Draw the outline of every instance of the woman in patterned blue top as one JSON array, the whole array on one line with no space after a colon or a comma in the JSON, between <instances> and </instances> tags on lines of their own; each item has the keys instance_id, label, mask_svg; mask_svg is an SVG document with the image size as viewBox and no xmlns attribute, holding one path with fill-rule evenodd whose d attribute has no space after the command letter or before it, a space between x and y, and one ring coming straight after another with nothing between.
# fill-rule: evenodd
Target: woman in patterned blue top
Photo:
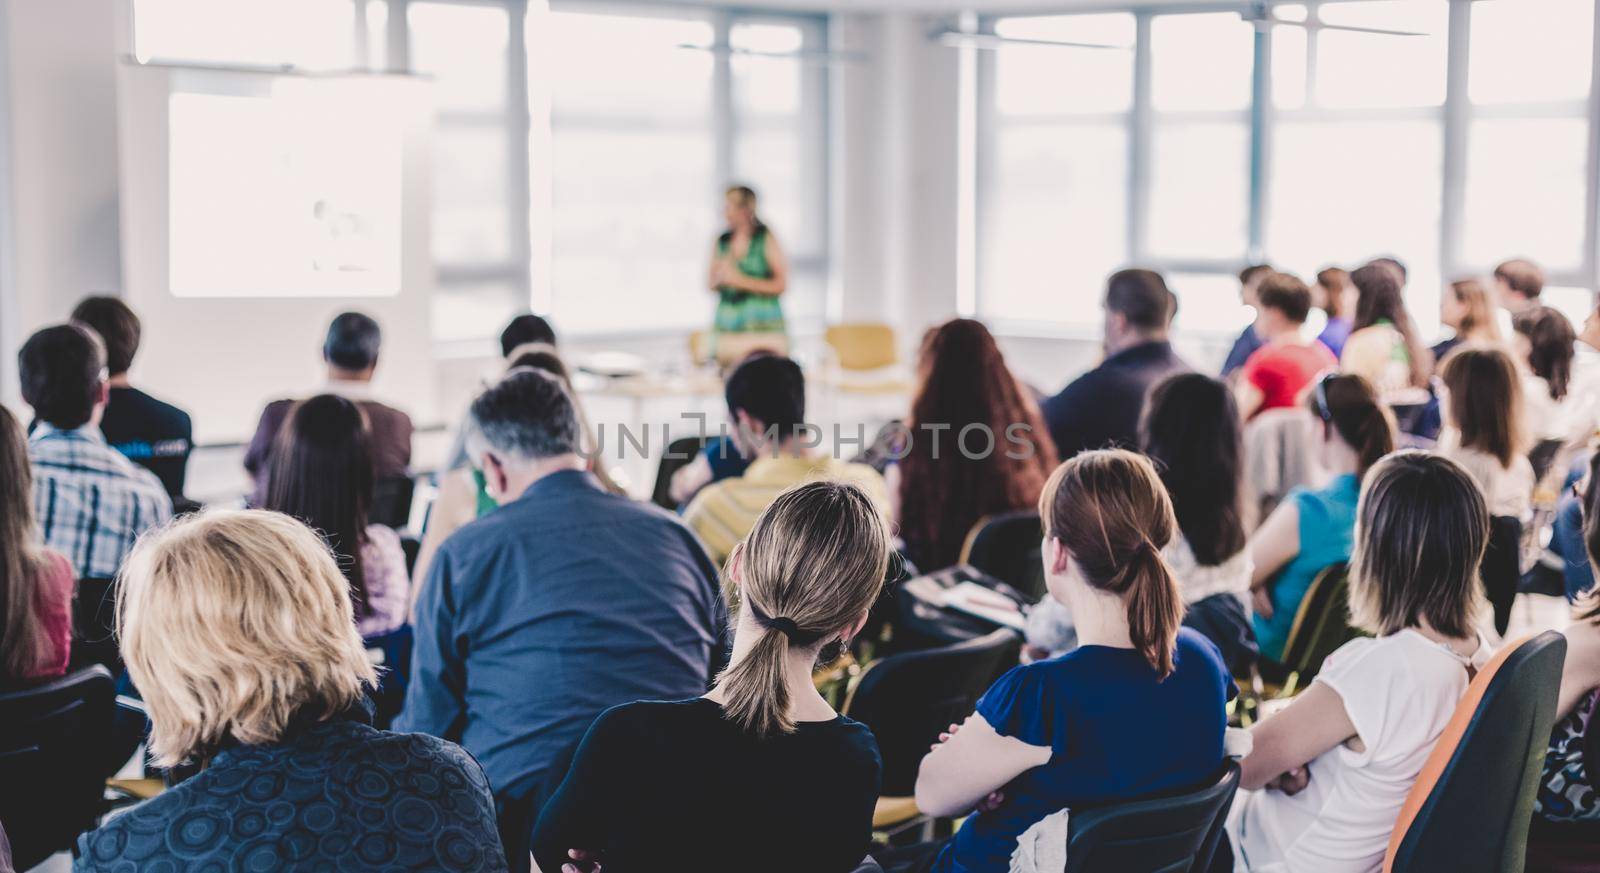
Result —
<instances>
[{"instance_id":1,"label":"woman in patterned blue top","mask_svg":"<svg viewBox=\"0 0 1600 873\"><path fill-rule=\"evenodd\" d=\"M199 763L200 773L80 837L77 871L130 871L154 869L506 870L488 782L478 763L460 747L432 736L379 732L366 723L365 694L377 681L355 627L346 581L318 535L286 515L236 510L188 517L141 541L123 571L117 627L130 676L142 692L153 725L148 746L158 764Z\"/></svg>"}]
</instances>

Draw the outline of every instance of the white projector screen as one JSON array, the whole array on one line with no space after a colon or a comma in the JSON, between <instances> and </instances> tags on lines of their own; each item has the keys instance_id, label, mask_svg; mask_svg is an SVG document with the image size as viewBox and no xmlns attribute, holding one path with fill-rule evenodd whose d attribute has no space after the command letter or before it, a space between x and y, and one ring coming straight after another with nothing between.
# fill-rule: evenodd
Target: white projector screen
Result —
<instances>
[{"instance_id":1,"label":"white projector screen","mask_svg":"<svg viewBox=\"0 0 1600 873\"><path fill-rule=\"evenodd\" d=\"M402 134L393 83L367 78L218 77L202 75L175 77L168 108L169 282L174 297L359 297L395 295L399 290L399 238Z\"/></svg>"}]
</instances>

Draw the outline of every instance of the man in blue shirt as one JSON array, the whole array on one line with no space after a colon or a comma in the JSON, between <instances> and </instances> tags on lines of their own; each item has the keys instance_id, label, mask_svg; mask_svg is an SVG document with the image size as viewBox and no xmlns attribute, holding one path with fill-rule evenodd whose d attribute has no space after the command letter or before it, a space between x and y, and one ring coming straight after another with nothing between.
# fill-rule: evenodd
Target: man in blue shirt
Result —
<instances>
[{"instance_id":1,"label":"man in blue shirt","mask_svg":"<svg viewBox=\"0 0 1600 873\"><path fill-rule=\"evenodd\" d=\"M559 381L543 372L517 370L479 396L472 406L468 451L500 508L460 529L442 544L418 597L411 682L395 730L427 732L461 744L484 765L501 811L501 831L513 869L526 869L528 832L539 803L563 776L565 762L595 717L611 706L638 700L676 700L702 695L726 651L727 618L715 568L691 532L668 512L606 492L586 469L574 401Z\"/></svg>"},{"instance_id":2,"label":"man in blue shirt","mask_svg":"<svg viewBox=\"0 0 1600 873\"><path fill-rule=\"evenodd\" d=\"M1160 274L1150 270L1128 269L1111 275L1104 301L1105 360L1041 404L1041 411L1061 459L1066 460L1083 451L1109 447L1137 448L1137 427L1147 391L1164 377L1191 369L1173 350L1167 338L1176 301Z\"/></svg>"},{"instance_id":3,"label":"man in blue shirt","mask_svg":"<svg viewBox=\"0 0 1600 873\"><path fill-rule=\"evenodd\" d=\"M1226 379L1240 369L1253 353L1265 345L1266 341L1256 322L1252 322L1244 328L1232 347L1224 363L1221 375ZM1257 296L1257 290L1262 280L1273 272L1272 266L1265 264L1256 264L1244 268L1239 274L1241 289L1241 302L1260 311Z\"/></svg>"}]
</instances>

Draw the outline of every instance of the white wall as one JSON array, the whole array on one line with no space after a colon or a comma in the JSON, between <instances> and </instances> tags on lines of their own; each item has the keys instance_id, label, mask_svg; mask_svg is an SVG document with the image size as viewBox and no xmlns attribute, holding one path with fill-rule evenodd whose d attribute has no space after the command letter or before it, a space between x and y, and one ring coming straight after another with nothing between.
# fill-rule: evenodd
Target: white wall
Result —
<instances>
[{"instance_id":1,"label":"white wall","mask_svg":"<svg viewBox=\"0 0 1600 873\"><path fill-rule=\"evenodd\" d=\"M117 293L121 287L115 69L121 43L117 0L0 0L0 398L15 405L19 400L14 356L22 341L39 325L64 320L78 299L90 293Z\"/></svg>"}]
</instances>

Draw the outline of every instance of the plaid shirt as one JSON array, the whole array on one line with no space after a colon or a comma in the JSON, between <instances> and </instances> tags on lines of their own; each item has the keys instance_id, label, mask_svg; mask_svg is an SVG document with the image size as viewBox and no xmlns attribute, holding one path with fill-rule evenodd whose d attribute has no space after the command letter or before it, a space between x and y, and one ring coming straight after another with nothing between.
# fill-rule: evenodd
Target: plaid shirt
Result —
<instances>
[{"instance_id":1,"label":"plaid shirt","mask_svg":"<svg viewBox=\"0 0 1600 873\"><path fill-rule=\"evenodd\" d=\"M128 460L107 444L98 429L89 425L73 430L59 430L41 421L29 438L28 453L32 464L34 507L46 545L67 557L78 579L114 577L138 536L147 529L172 517L171 498L153 474Z\"/></svg>"}]
</instances>

